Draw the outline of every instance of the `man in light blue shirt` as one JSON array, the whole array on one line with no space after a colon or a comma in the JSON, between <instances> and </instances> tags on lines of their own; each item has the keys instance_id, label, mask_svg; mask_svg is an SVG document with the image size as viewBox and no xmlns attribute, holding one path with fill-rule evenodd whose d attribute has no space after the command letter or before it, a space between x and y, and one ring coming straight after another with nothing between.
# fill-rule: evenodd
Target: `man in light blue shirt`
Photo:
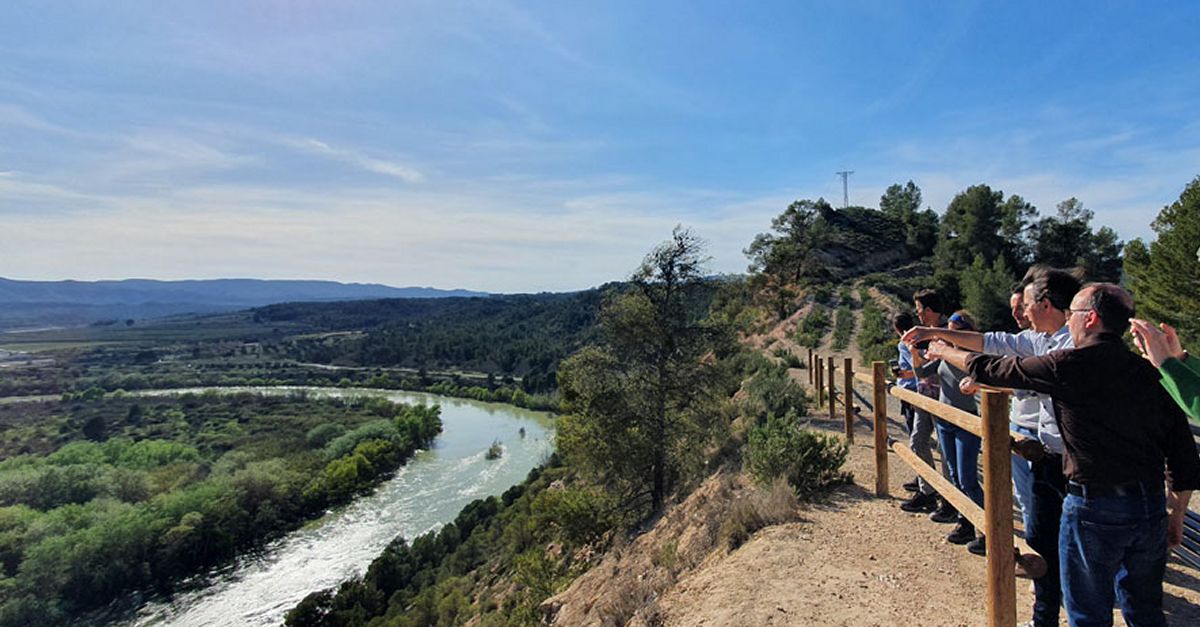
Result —
<instances>
[{"instance_id":1,"label":"man in light blue shirt","mask_svg":"<svg viewBox=\"0 0 1200 627\"><path fill-rule=\"evenodd\" d=\"M1083 285L1071 272L1035 265L1026 275L1022 292L1023 311L1032 328L1017 334L992 332L981 334L918 326L904 335L903 340L910 344L935 338L944 340L966 350L1016 357L1035 356L1074 346L1066 325L1073 297ZM1027 509L1022 505L1027 542L1047 561L1047 575L1035 580L1034 625L1057 625L1062 596L1059 574L1058 546L1059 526L1066 486L1062 463L1064 448L1050 395L1027 393L1038 400L1037 438L1046 450L1046 456L1029 464L1033 480ZM1020 405L1026 425L1031 415L1033 405Z\"/></svg>"}]
</instances>

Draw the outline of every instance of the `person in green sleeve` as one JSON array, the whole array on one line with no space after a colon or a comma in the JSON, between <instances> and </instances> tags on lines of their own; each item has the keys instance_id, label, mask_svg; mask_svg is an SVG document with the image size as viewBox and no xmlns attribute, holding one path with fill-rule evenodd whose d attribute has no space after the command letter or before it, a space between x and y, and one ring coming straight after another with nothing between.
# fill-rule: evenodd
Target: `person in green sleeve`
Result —
<instances>
[{"instance_id":1,"label":"person in green sleeve","mask_svg":"<svg viewBox=\"0 0 1200 627\"><path fill-rule=\"evenodd\" d=\"M1162 384L1193 422L1200 422L1200 358L1191 356L1182 347L1174 328L1164 323L1156 327L1149 322L1139 319L1131 319L1131 331L1138 347L1144 356L1160 370Z\"/></svg>"}]
</instances>

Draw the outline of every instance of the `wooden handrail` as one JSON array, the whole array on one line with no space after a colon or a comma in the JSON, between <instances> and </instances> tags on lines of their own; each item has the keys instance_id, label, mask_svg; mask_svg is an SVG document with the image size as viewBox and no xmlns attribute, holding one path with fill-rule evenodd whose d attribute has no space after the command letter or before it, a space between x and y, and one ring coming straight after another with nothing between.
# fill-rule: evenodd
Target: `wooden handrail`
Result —
<instances>
[{"instance_id":1,"label":"wooden handrail","mask_svg":"<svg viewBox=\"0 0 1200 627\"><path fill-rule=\"evenodd\" d=\"M954 486L934 468L923 461L905 443L893 442L892 449L904 462L931 485L944 498L949 502L978 529L986 529L985 511ZM1030 578L1036 578L1045 574L1047 566L1044 558L1030 547L1024 539L1014 537L1014 543L1021 556L1018 560L1022 565L1026 575Z\"/></svg>"},{"instance_id":2,"label":"wooden handrail","mask_svg":"<svg viewBox=\"0 0 1200 627\"><path fill-rule=\"evenodd\" d=\"M904 389L895 385L890 391L891 395L916 407L936 416L941 419L953 424L974 435L982 437L982 424L979 416L941 402L935 399L910 390Z\"/></svg>"},{"instance_id":3,"label":"wooden handrail","mask_svg":"<svg viewBox=\"0 0 1200 627\"><path fill-rule=\"evenodd\" d=\"M891 395L931 414L955 425L981 438L983 429L981 418L975 415L912 391L893 386L890 391ZM1009 449L1015 454L1031 461L1038 461L1046 453L1038 440L1021 434L1009 432ZM1007 394L1003 391L984 390L985 394L992 393Z\"/></svg>"}]
</instances>

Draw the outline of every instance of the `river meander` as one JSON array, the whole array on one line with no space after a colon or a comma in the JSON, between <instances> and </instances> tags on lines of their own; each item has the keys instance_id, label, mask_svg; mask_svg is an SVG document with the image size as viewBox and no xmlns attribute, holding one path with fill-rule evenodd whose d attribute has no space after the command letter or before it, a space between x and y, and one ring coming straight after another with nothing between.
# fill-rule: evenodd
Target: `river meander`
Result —
<instances>
[{"instance_id":1,"label":"river meander","mask_svg":"<svg viewBox=\"0 0 1200 627\"><path fill-rule=\"evenodd\" d=\"M285 613L309 593L334 586L363 571L396 535L412 538L452 521L464 505L476 499L499 494L523 480L531 469L546 460L553 450L554 426L548 415L511 406L408 392L351 389L293 388L213 388L221 392L251 391L272 394L304 390L315 395L379 395L399 402L437 404L442 407L443 432L430 450L419 452L391 478L369 494L219 570L194 578L169 598L153 598L138 606L138 599L127 599L126 608L97 618L100 623L140 626L159 625L205 626L220 625L279 625ZM500 441L504 452L498 460L486 460L483 455L494 440ZM153 392L177 394L195 390Z\"/></svg>"}]
</instances>

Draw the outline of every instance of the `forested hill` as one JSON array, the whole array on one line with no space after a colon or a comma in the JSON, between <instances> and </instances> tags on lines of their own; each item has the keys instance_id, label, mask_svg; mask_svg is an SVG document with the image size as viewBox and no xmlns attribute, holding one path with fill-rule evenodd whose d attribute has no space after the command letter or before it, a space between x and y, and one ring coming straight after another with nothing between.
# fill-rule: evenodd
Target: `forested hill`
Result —
<instances>
[{"instance_id":1,"label":"forested hill","mask_svg":"<svg viewBox=\"0 0 1200 627\"><path fill-rule=\"evenodd\" d=\"M299 361L352 366L395 366L438 370L451 368L539 379L534 388L552 387L552 376L558 361L595 339L596 318L607 286L574 293L494 296L485 298L391 299L329 303L287 303L252 309L253 321L267 325L284 323L315 332L287 339L286 353Z\"/></svg>"}]
</instances>

